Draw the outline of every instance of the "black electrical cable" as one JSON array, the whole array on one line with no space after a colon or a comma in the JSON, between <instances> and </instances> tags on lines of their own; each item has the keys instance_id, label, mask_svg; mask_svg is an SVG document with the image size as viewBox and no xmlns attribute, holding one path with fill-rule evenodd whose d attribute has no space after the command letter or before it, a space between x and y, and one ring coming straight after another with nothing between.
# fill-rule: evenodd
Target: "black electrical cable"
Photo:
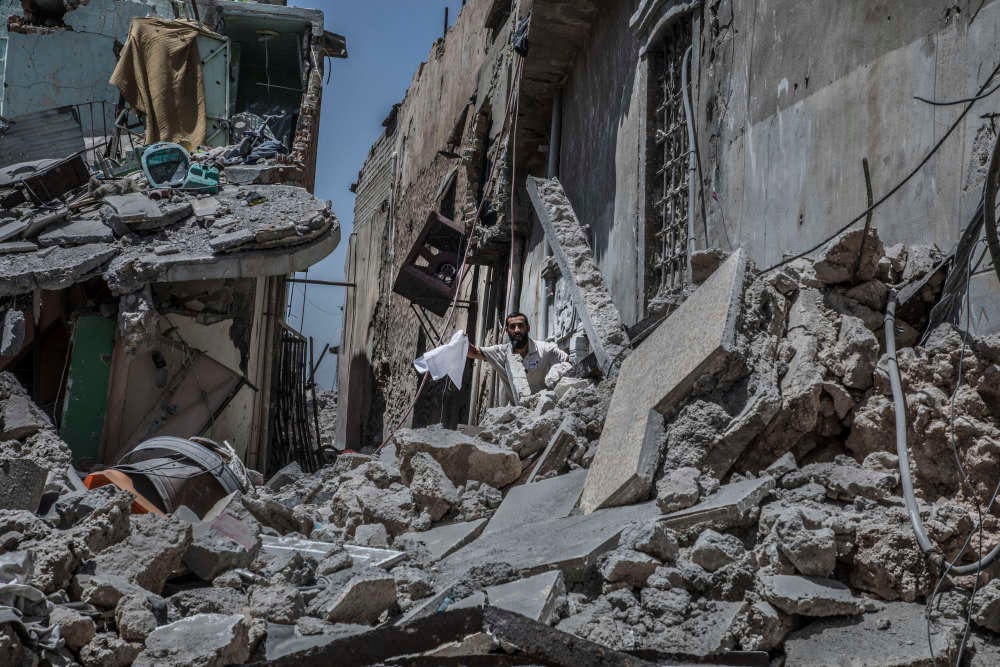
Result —
<instances>
[{"instance_id":1,"label":"black electrical cable","mask_svg":"<svg viewBox=\"0 0 1000 667\"><path fill-rule=\"evenodd\" d=\"M940 148L962 121L977 101L1000 70L1000 63L998 63L976 93L976 97L969 102L962 112L952 123L947 130L915 167L898 183L869 207L824 239L808 249L790 257L786 258L767 268L764 272L769 272L812 253L856 223L866 218L872 212L897 192L919 172Z\"/></svg>"},{"instance_id":2,"label":"black electrical cable","mask_svg":"<svg viewBox=\"0 0 1000 667\"><path fill-rule=\"evenodd\" d=\"M1000 84L998 84L987 91L972 97L963 98L949 101L941 101L933 100L919 96L913 96L913 99L935 106L950 106L974 102L987 97L991 95L999 89L1000 89Z\"/></svg>"}]
</instances>

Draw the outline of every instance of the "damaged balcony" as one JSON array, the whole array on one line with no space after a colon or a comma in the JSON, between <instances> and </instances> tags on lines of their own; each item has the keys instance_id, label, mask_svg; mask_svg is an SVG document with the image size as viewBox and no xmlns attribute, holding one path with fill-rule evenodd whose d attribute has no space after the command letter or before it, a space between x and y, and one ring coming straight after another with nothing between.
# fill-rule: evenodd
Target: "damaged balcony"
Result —
<instances>
[{"instance_id":1,"label":"damaged balcony","mask_svg":"<svg viewBox=\"0 0 1000 667\"><path fill-rule=\"evenodd\" d=\"M304 430L297 423L312 410L307 380L314 362L310 342L284 325L285 277L324 259L340 242L340 226L328 203L312 196L325 59L347 57L344 38L324 31L322 12L279 6L221 2L200 9L204 21L135 15L135 5L98 0L49 19L37 12L9 22L3 107L12 110L0 126L0 297L4 298L0 370L10 370L58 428L79 470L91 470L117 461L150 437L203 435L232 444L237 455L266 472L298 459L307 470L318 466L319 422ZM61 66L44 100L32 91L29 80L57 64L38 55L40 48L59 48L81 37L74 28L93 27L84 40L95 50L120 40L116 59L102 58ZM104 99L78 104L69 91L90 87ZM175 60L156 38L167 33L182 48ZM185 4L182 17L196 9Z\"/></svg>"}]
</instances>

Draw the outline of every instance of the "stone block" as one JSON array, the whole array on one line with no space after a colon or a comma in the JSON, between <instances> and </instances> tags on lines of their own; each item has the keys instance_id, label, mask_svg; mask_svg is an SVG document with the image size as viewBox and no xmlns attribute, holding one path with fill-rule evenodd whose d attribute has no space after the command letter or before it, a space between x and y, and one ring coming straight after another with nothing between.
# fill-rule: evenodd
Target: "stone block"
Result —
<instances>
[{"instance_id":1,"label":"stone block","mask_svg":"<svg viewBox=\"0 0 1000 667\"><path fill-rule=\"evenodd\" d=\"M512 487L488 523L484 532L487 534L505 530L519 525L566 517L572 512L580 495L588 472L582 469L567 474L528 484Z\"/></svg>"},{"instance_id":2,"label":"stone block","mask_svg":"<svg viewBox=\"0 0 1000 667\"><path fill-rule=\"evenodd\" d=\"M457 432L437 427L418 429L404 429L397 432L394 436L402 477L407 484L412 480L413 470L411 462L415 455L422 452L428 454L440 464L448 478L456 485L464 485L470 480L481 481L498 488L509 485L518 479L521 473L521 462L519 456L513 451L474 439Z\"/></svg>"},{"instance_id":3,"label":"stone block","mask_svg":"<svg viewBox=\"0 0 1000 667\"><path fill-rule=\"evenodd\" d=\"M396 605L396 587L394 578L387 573L383 574L368 573L352 578L327 609L321 610L328 622L362 622L370 624L375 623L383 613Z\"/></svg>"},{"instance_id":4,"label":"stone block","mask_svg":"<svg viewBox=\"0 0 1000 667\"><path fill-rule=\"evenodd\" d=\"M190 665L219 666L243 663L248 659L250 651L248 624L243 614L197 614L158 628L147 637L145 647L134 662L134 667L186 667Z\"/></svg>"},{"instance_id":5,"label":"stone block","mask_svg":"<svg viewBox=\"0 0 1000 667\"><path fill-rule=\"evenodd\" d=\"M154 593L160 593L166 581L181 564L182 559L191 544L191 526L168 517L148 514L132 516L131 521L131 533L122 541L104 550L94 558L94 574L118 575Z\"/></svg>"},{"instance_id":6,"label":"stone block","mask_svg":"<svg viewBox=\"0 0 1000 667\"><path fill-rule=\"evenodd\" d=\"M564 418L544 449L527 480L529 484L533 482L539 477L552 472L559 472L565 465L573 446L577 443L573 426L575 416L569 415Z\"/></svg>"},{"instance_id":7,"label":"stone block","mask_svg":"<svg viewBox=\"0 0 1000 667\"><path fill-rule=\"evenodd\" d=\"M12 392L8 399L0 407L0 420L2 420L2 429L0 429L0 440L23 440L44 428L53 428L51 421L34 403L27 395L19 392Z\"/></svg>"},{"instance_id":8,"label":"stone block","mask_svg":"<svg viewBox=\"0 0 1000 667\"><path fill-rule=\"evenodd\" d=\"M744 525L750 520L751 513L760 503L775 484L773 477L764 476L760 478L741 481L720 487L717 491L700 503L691 507L664 515L660 520L662 524L672 529L679 530L702 524L711 526L719 530Z\"/></svg>"},{"instance_id":9,"label":"stone block","mask_svg":"<svg viewBox=\"0 0 1000 667\"><path fill-rule=\"evenodd\" d=\"M502 531L486 534L441 561L441 570L448 575L459 575L475 564L483 562L508 563L523 575L528 576L556 569L562 570L568 581L580 581L595 568L599 557L615 546L622 531L630 522L649 520L659 515L654 502L624 507L606 509L587 515L577 515L535 523L522 524Z\"/></svg>"},{"instance_id":10,"label":"stone block","mask_svg":"<svg viewBox=\"0 0 1000 667\"><path fill-rule=\"evenodd\" d=\"M560 598L566 591L563 574L557 570L495 586L487 587L486 592L488 605L517 613L544 624L550 624L555 617Z\"/></svg>"},{"instance_id":11,"label":"stone block","mask_svg":"<svg viewBox=\"0 0 1000 667\"><path fill-rule=\"evenodd\" d=\"M220 574L230 569L248 567L260 550L260 526L240 501L236 492L221 499L192 530L192 542L183 559L184 564L196 575L204 581L210 581Z\"/></svg>"},{"instance_id":12,"label":"stone block","mask_svg":"<svg viewBox=\"0 0 1000 667\"><path fill-rule=\"evenodd\" d=\"M0 242L6 242L20 236L29 228L30 224L27 220L14 220L9 218L5 218L0 223Z\"/></svg>"},{"instance_id":13,"label":"stone block","mask_svg":"<svg viewBox=\"0 0 1000 667\"><path fill-rule=\"evenodd\" d=\"M601 272L595 262L588 240L559 179L541 179L528 176L527 183L529 196L566 283L572 301L580 318L600 367L605 375L611 374L615 365L626 351L629 341L621 316L614 304Z\"/></svg>"},{"instance_id":14,"label":"stone block","mask_svg":"<svg viewBox=\"0 0 1000 667\"><path fill-rule=\"evenodd\" d=\"M597 451L582 495L581 506L586 513L600 508L639 501L648 497L658 461L662 427L662 414L682 399L700 376L718 371L728 362L735 348L736 329L747 268L744 253L738 250L699 287L625 359L622 364Z\"/></svg>"},{"instance_id":15,"label":"stone block","mask_svg":"<svg viewBox=\"0 0 1000 667\"><path fill-rule=\"evenodd\" d=\"M29 253L38 250L39 246L35 243L28 241L8 241L0 243L0 255Z\"/></svg>"},{"instance_id":16,"label":"stone block","mask_svg":"<svg viewBox=\"0 0 1000 667\"><path fill-rule=\"evenodd\" d=\"M421 545L429 554L431 560L436 561L448 556L456 550L466 545L481 534L488 520L484 518L473 521L443 525L421 532L413 532L402 534L396 538L394 545L400 548L406 548L412 545Z\"/></svg>"},{"instance_id":17,"label":"stone block","mask_svg":"<svg viewBox=\"0 0 1000 667\"><path fill-rule=\"evenodd\" d=\"M825 578L790 575L766 575L759 578L761 593L773 605L788 614L816 617L851 615L863 612L865 607L865 601L853 595L849 587L835 580Z\"/></svg>"},{"instance_id":18,"label":"stone block","mask_svg":"<svg viewBox=\"0 0 1000 667\"><path fill-rule=\"evenodd\" d=\"M0 510L15 510L19 509L37 512L41 500L48 475L48 471L30 459L18 458L2 458L0 462Z\"/></svg>"}]
</instances>

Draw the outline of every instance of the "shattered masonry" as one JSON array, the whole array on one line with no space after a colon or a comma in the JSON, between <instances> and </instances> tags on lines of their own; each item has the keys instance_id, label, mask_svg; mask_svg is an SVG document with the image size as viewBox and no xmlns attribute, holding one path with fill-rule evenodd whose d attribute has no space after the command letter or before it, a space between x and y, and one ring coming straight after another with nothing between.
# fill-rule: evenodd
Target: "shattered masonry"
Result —
<instances>
[{"instance_id":1,"label":"shattered masonry","mask_svg":"<svg viewBox=\"0 0 1000 667\"><path fill-rule=\"evenodd\" d=\"M834 232L861 207L859 157L869 159L879 191L919 159L940 128L913 90L958 100L996 54L989 32L1000 2L987 2L977 11L893 3L705 3L470 0L419 68L359 174L337 395L306 392L307 342L284 324L284 275L323 257L340 239L336 217L310 194L324 54L346 56L344 44L312 10L220 0L199 9L207 25L288 24L309 44L298 125L275 129L291 150L249 165L224 145L205 151L222 169L219 193L153 192L145 175L90 179L88 162L43 164L26 182L62 191L44 203L15 177L0 189L9 218L0 229L4 348L65 359L70 381L11 362L0 372L0 664L163 665L670 665L991 665L1000 663L1000 561L973 565L1000 542L1000 335L992 321L998 292L992 267L970 270L951 249L974 216L989 158L986 108L977 107L905 190L875 210L872 225ZM500 377L470 363L461 392L414 377L410 362L459 327L482 346L503 340L497 322L511 309L526 311L536 338L552 339L573 355L574 370L549 389L501 405ZM392 289L427 219L469 243L467 254L436 235L444 250L469 261L448 323L421 293L407 299ZM78 40L75 27L111 8L93 0L56 16L32 5L6 22L8 34L33 40ZM662 203L683 201L670 162L691 165L686 229L663 227ZM82 143L81 128L62 99L39 116ZM915 534L902 472L912 475L914 505L934 550L924 554ZM684 79L688 78L698 155L685 144ZM40 149L17 124L0 138L25 151ZM101 29L125 33L136 6L114 3L121 24ZM693 43L687 77L675 42L690 33ZM450 254L429 275L454 277ZM896 414L893 372L898 365L903 410Z\"/></svg>"}]
</instances>

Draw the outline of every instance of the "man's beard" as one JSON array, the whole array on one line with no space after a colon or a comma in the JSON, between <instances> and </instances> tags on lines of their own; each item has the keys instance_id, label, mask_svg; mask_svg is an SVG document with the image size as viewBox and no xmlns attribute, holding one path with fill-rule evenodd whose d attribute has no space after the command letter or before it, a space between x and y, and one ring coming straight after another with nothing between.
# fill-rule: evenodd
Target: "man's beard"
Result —
<instances>
[{"instance_id":1,"label":"man's beard","mask_svg":"<svg viewBox=\"0 0 1000 667\"><path fill-rule=\"evenodd\" d=\"M520 334L508 333L508 337L514 349L520 349L527 345L528 339L528 334L526 333Z\"/></svg>"}]
</instances>

